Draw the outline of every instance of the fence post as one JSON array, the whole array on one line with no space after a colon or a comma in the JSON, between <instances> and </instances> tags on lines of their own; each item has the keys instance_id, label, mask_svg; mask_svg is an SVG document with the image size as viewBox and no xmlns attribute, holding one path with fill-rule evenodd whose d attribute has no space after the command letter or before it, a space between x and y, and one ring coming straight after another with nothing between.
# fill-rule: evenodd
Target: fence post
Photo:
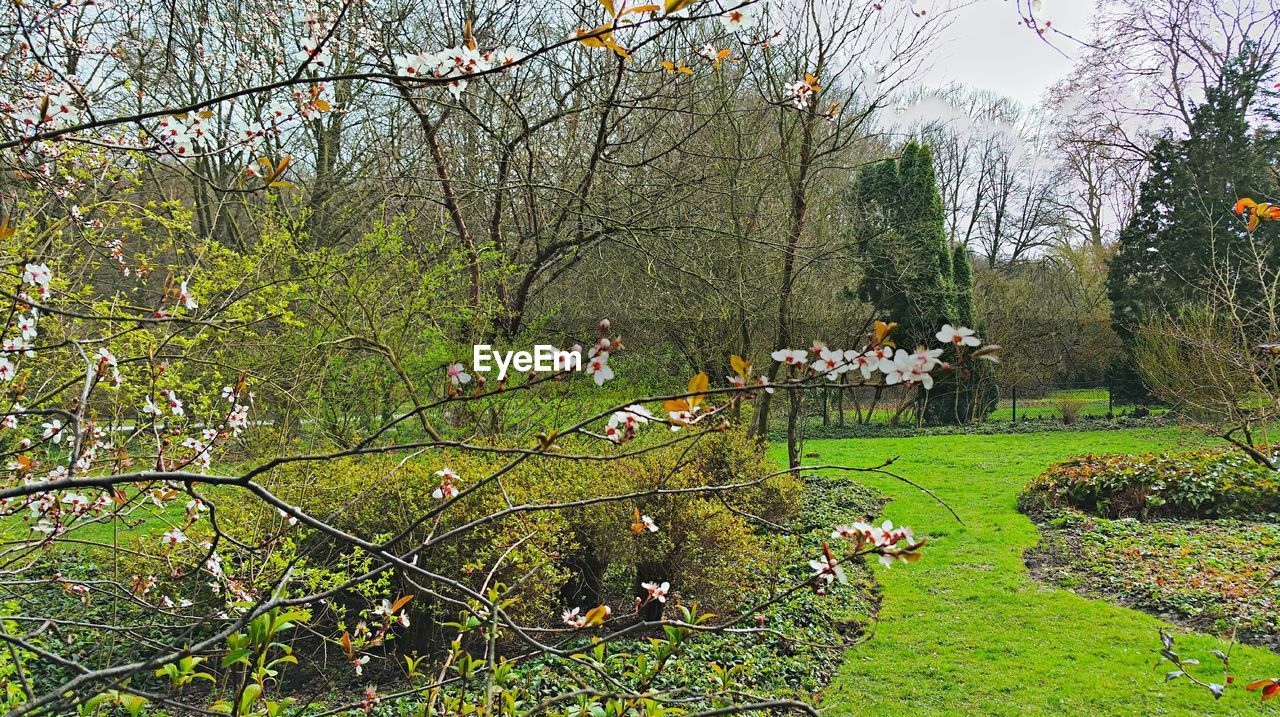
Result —
<instances>
[{"instance_id":1,"label":"fence post","mask_svg":"<svg viewBox=\"0 0 1280 717\"><path fill-rule=\"evenodd\" d=\"M1017 389L1015 385L1012 389L1012 422L1016 424L1017 418Z\"/></svg>"},{"instance_id":2,"label":"fence post","mask_svg":"<svg viewBox=\"0 0 1280 717\"><path fill-rule=\"evenodd\" d=\"M1108 384L1108 417L1110 418L1114 415L1113 400L1113 391L1112 387Z\"/></svg>"},{"instance_id":3,"label":"fence post","mask_svg":"<svg viewBox=\"0 0 1280 717\"><path fill-rule=\"evenodd\" d=\"M829 402L830 391L829 387L824 386L821 397L823 422L824 427L829 426L828 406Z\"/></svg>"}]
</instances>

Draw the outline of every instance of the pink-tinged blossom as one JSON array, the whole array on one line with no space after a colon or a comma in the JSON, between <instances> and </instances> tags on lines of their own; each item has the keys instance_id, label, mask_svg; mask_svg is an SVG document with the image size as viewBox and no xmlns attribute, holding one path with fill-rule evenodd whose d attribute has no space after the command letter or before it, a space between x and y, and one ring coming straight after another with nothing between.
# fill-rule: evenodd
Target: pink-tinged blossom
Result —
<instances>
[{"instance_id":1,"label":"pink-tinged blossom","mask_svg":"<svg viewBox=\"0 0 1280 717\"><path fill-rule=\"evenodd\" d=\"M352 663L356 675L359 676L363 674L363 667L370 661L370 657L368 654L352 659Z\"/></svg>"},{"instance_id":2,"label":"pink-tinged blossom","mask_svg":"<svg viewBox=\"0 0 1280 717\"><path fill-rule=\"evenodd\" d=\"M818 350L818 356L811 365L814 371L820 373L825 373L828 380L834 380L848 368L844 361L844 352L836 349L830 349L824 346Z\"/></svg>"},{"instance_id":3,"label":"pink-tinged blossom","mask_svg":"<svg viewBox=\"0 0 1280 717\"><path fill-rule=\"evenodd\" d=\"M848 367L847 370L860 372L864 380L869 380L876 370L880 360L878 353L874 351L869 351L863 352L852 350L848 350L844 352L844 359Z\"/></svg>"},{"instance_id":4,"label":"pink-tinged blossom","mask_svg":"<svg viewBox=\"0 0 1280 717\"><path fill-rule=\"evenodd\" d=\"M6 382L12 380L16 374L16 369L13 363L8 358L0 357L0 381Z\"/></svg>"},{"instance_id":5,"label":"pink-tinged blossom","mask_svg":"<svg viewBox=\"0 0 1280 717\"><path fill-rule=\"evenodd\" d=\"M299 50L295 52L292 59L296 62L309 64L321 68L328 67L332 61L332 57L327 47L321 45L321 40L314 38L302 40Z\"/></svg>"},{"instance_id":6,"label":"pink-tinged blossom","mask_svg":"<svg viewBox=\"0 0 1280 717\"><path fill-rule=\"evenodd\" d=\"M190 311L198 308L198 304L191 293L188 287L188 279L183 279L180 283L178 291L178 302Z\"/></svg>"},{"instance_id":7,"label":"pink-tinged blossom","mask_svg":"<svg viewBox=\"0 0 1280 717\"><path fill-rule=\"evenodd\" d=\"M590 359L584 370L591 375L597 386L601 386L604 382L613 378L614 374L613 369L607 364L609 355L607 351L602 351Z\"/></svg>"},{"instance_id":8,"label":"pink-tinged blossom","mask_svg":"<svg viewBox=\"0 0 1280 717\"><path fill-rule=\"evenodd\" d=\"M636 436L639 426L655 419L654 415L645 407L636 403L612 414L606 427L605 435L612 441L616 443L624 442L632 439Z\"/></svg>"},{"instance_id":9,"label":"pink-tinged blossom","mask_svg":"<svg viewBox=\"0 0 1280 717\"><path fill-rule=\"evenodd\" d=\"M48 422L42 423L43 432L42 438L48 440L54 444L61 444L63 428L61 421L58 419L52 419Z\"/></svg>"},{"instance_id":10,"label":"pink-tinged blossom","mask_svg":"<svg viewBox=\"0 0 1280 717\"><path fill-rule=\"evenodd\" d=\"M670 589L670 583L665 581L660 584L653 582L644 582L641 587L647 591L648 595L648 600L656 600L660 603L665 603Z\"/></svg>"},{"instance_id":11,"label":"pink-tinged blossom","mask_svg":"<svg viewBox=\"0 0 1280 717\"><path fill-rule=\"evenodd\" d=\"M457 486L460 481L458 474L451 469L447 467L435 472L435 475L441 479L441 485L433 491L432 495L436 500L450 499L455 498L460 492Z\"/></svg>"},{"instance_id":12,"label":"pink-tinged blossom","mask_svg":"<svg viewBox=\"0 0 1280 717\"><path fill-rule=\"evenodd\" d=\"M43 264L29 263L25 265L22 277L25 284L37 287L41 290L42 297L48 288L52 277L52 273L47 265Z\"/></svg>"},{"instance_id":13,"label":"pink-tinged blossom","mask_svg":"<svg viewBox=\"0 0 1280 717\"><path fill-rule=\"evenodd\" d=\"M13 118L21 126L37 131L45 129L56 120L68 124L76 122L79 118L79 112L73 104L73 99L69 94L55 93L38 98L30 105L14 113Z\"/></svg>"},{"instance_id":14,"label":"pink-tinged blossom","mask_svg":"<svg viewBox=\"0 0 1280 717\"><path fill-rule=\"evenodd\" d=\"M36 319L34 313L29 315L19 315L15 322L15 327L19 330L24 341L29 341L37 336Z\"/></svg>"},{"instance_id":15,"label":"pink-tinged blossom","mask_svg":"<svg viewBox=\"0 0 1280 717\"><path fill-rule=\"evenodd\" d=\"M981 345L981 339L974 335L974 330L966 327L954 327L949 324L944 324L941 329L937 332L936 337L938 341L945 344L950 343L959 346L965 346L976 347Z\"/></svg>"},{"instance_id":16,"label":"pink-tinged blossom","mask_svg":"<svg viewBox=\"0 0 1280 717\"><path fill-rule=\"evenodd\" d=\"M848 580L844 570L836 558L824 554L815 559L810 561L810 566L814 571L814 576L829 584L836 582L843 584L847 584Z\"/></svg>"},{"instance_id":17,"label":"pink-tinged blossom","mask_svg":"<svg viewBox=\"0 0 1280 717\"><path fill-rule=\"evenodd\" d=\"M757 23L757 18L755 14L747 11L755 9L748 7L746 8L737 8L721 14L719 18L725 29L730 32L743 32L753 29Z\"/></svg>"},{"instance_id":18,"label":"pink-tinged blossom","mask_svg":"<svg viewBox=\"0 0 1280 717\"><path fill-rule=\"evenodd\" d=\"M457 386L469 383L473 377L466 373L463 364L459 363L455 363L447 366L447 375L452 385Z\"/></svg>"},{"instance_id":19,"label":"pink-tinged blossom","mask_svg":"<svg viewBox=\"0 0 1280 717\"><path fill-rule=\"evenodd\" d=\"M586 624L586 620L585 616L581 614L581 609L575 607L562 613L561 619L564 624L572 628L577 629L584 627Z\"/></svg>"},{"instance_id":20,"label":"pink-tinged blossom","mask_svg":"<svg viewBox=\"0 0 1280 717\"><path fill-rule=\"evenodd\" d=\"M790 104L797 109L803 110L808 108L811 102L813 94L813 90L809 83L804 80L797 80L785 85L784 92Z\"/></svg>"},{"instance_id":21,"label":"pink-tinged blossom","mask_svg":"<svg viewBox=\"0 0 1280 717\"><path fill-rule=\"evenodd\" d=\"M805 350L797 349L781 349L772 352L771 356L775 361L790 366L803 366L807 361L808 355Z\"/></svg>"},{"instance_id":22,"label":"pink-tinged blossom","mask_svg":"<svg viewBox=\"0 0 1280 717\"><path fill-rule=\"evenodd\" d=\"M161 536L161 542L169 546L173 546L187 541L187 537L179 528L173 528Z\"/></svg>"},{"instance_id":23,"label":"pink-tinged blossom","mask_svg":"<svg viewBox=\"0 0 1280 717\"><path fill-rule=\"evenodd\" d=\"M914 353L908 353L900 348L896 351L892 360L882 360L879 368L885 375L885 381L887 385L919 383L927 390L931 389L933 384L933 378L930 372L940 363L940 356L943 349L928 349L920 348Z\"/></svg>"},{"instance_id":24,"label":"pink-tinged blossom","mask_svg":"<svg viewBox=\"0 0 1280 717\"><path fill-rule=\"evenodd\" d=\"M651 533L655 533L659 531L659 528L653 518L647 515L641 515L641 523L644 529Z\"/></svg>"},{"instance_id":25,"label":"pink-tinged blossom","mask_svg":"<svg viewBox=\"0 0 1280 717\"><path fill-rule=\"evenodd\" d=\"M28 358L35 357L35 352L32 345L19 337L11 337L4 340L2 351L6 353L20 353Z\"/></svg>"}]
</instances>

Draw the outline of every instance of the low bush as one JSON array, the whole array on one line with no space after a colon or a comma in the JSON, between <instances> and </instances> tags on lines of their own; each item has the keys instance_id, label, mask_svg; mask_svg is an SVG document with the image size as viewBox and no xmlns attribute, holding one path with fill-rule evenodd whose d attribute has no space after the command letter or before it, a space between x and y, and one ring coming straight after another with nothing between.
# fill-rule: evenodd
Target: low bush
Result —
<instances>
[{"instance_id":1,"label":"low bush","mask_svg":"<svg viewBox=\"0 0 1280 717\"><path fill-rule=\"evenodd\" d=\"M765 446L735 429L648 451L641 440L626 445L628 456L607 462L533 456L474 491L466 493L506 462L462 451L434 455L431 460L365 457L290 464L271 472L262 482L274 495L337 528L377 544L418 545L487 516L502 515L434 545L417 556L420 564L477 592L492 584L521 585L518 595L504 610L523 623L552 625L563 608L629 605L645 581L670 582L672 594L723 614L737 605L741 585L769 559L763 526L788 520L797 513L803 485L791 475L767 476L777 468L765 458ZM222 530L246 546L279 540L275 561L253 570L265 590L288 568L310 593L341 584L364 572L368 557L339 549L330 537L307 530L293 541L283 541L283 516L258 502L224 501L216 508ZM339 630L353 628L384 600L415 594L407 607L412 619L400 638L402 649L432 650L451 636L442 626L457 616L456 596L430 596L392 572L359 587L349 604L331 603L315 619L338 623ZM447 511L421 522L440 504L441 468L456 471L463 494ZM673 492L697 487L751 484L719 493ZM636 499L600 502L593 498L639 494ZM656 532L636 520L641 515L652 519ZM202 539L192 535L195 550Z\"/></svg>"},{"instance_id":2,"label":"low bush","mask_svg":"<svg viewBox=\"0 0 1280 717\"><path fill-rule=\"evenodd\" d=\"M1260 520L1280 520L1280 474L1256 463L1236 450L1206 449L1188 452L1135 455L1089 455L1058 463L1028 483L1019 499L1020 509L1033 514L1055 508L1073 507L1104 517L1183 517L1188 518L1233 517Z\"/></svg>"},{"instance_id":3,"label":"low bush","mask_svg":"<svg viewBox=\"0 0 1280 717\"><path fill-rule=\"evenodd\" d=\"M1074 424L1078 419L1082 410L1086 404L1085 400L1074 397L1067 396L1058 399L1056 403L1056 407L1061 418L1064 424Z\"/></svg>"}]
</instances>

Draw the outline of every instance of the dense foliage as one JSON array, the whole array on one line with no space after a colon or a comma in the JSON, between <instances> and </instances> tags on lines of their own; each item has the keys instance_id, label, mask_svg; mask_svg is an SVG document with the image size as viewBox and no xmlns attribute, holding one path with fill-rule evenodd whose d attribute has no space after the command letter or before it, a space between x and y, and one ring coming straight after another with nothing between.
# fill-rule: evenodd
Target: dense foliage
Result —
<instances>
[{"instance_id":1,"label":"dense foliage","mask_svg":"<svg viewBox=\"0 0 1280 717\"><path fill-rule=\"evenodd\" d=\"M953 323L970 327L975 320L973 274L966 247L949 245L944 207L937 180L933 154L929 147L908 141L898 158L878 162L860 172L849 200L860 214L853 237L867 267L855 295L893 317L913 317L900 327L895 337L908 346L926 342L937 325ZM929 423L965 423L985 417L993 408L992 371L986 367L965 368L933 393L928 404L918 408Z\"/></svg>"},{"instance_id":2,"label":"dense foliage","mask_svg":"<svg viewBox=\"0 0 1280 717\"><path fill-rule=\"evenodd\" d=\"M1135 455L1113 454L1093 454L1058 463L1027 484L1020 499L1021 507L1032 512L1049 507L1075 507L1106 517L1234 517L1270 520L1280 519L1280 474L1253 461L1246 455L1234 450L1203 449L1195 451Z\"/></svg>"}]
</instances>

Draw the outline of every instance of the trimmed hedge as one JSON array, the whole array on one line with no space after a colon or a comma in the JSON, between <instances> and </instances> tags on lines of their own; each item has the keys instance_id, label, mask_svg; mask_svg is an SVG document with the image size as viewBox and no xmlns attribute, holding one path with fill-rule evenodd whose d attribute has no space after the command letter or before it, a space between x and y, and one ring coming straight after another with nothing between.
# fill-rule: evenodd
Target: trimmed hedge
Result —
<instances>
[{"instance_id":1,"label":"trimmed hedge","mask_svg":"<svg viewBox=\"0 0 1280 717\"><path fill-rule=\"evenodd\" d=\"M1206 449L1188 452L1135 455L1092 454L1058 463L1027 484L1019 499L1019 509L1032 514L1055 508L1076 508L1104 517L1131 517L1146 518L1169 517L1192 518L1233 517L1254 520L1280 520L1280 474L1256 463L1237 450Z\"/></svg>"}]
</instances>

